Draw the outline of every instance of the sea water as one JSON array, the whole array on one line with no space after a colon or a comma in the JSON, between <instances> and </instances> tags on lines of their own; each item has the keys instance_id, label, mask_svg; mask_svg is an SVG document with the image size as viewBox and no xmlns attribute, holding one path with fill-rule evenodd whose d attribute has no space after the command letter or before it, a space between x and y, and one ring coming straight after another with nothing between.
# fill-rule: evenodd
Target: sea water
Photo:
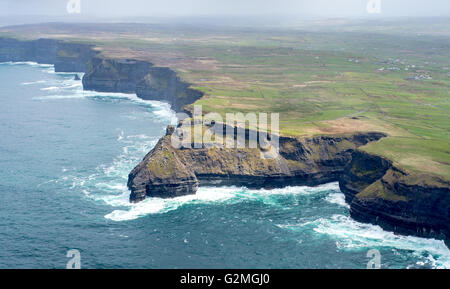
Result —
<instances>
[{"instance_id":1,"label":"sea water","mask_svg":"<svg viewBox=\"0 0 450 289\"><path fill-rule=\"evenodd\" d=\"M367 251L374 249L380 251L382 268L450 268L450 253L442 241L397 235L373 225L356 222L349 217L349 208L336 182L312 188L299 186L270 190L251 190L244 187L201 187L195 195L169 199L149 198L137 204L128 203L127 176L164 133L167 125L176 122L175 115L168 104L154 101L144 101L131 94L105 93L83 91L81 81L76 81L74 73L55 73L53 66L33 63L1 63L0 71L0 268L65 268L69 260L66 256L67 250L76 249L81 253L81 268L366 268L368 262Z\"/></svg>"}]
</instances>

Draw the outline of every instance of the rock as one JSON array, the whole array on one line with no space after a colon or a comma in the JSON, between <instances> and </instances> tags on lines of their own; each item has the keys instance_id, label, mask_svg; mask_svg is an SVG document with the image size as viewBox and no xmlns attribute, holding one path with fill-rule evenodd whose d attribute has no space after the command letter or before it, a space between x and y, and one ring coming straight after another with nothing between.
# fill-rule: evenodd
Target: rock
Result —
<instances>
[{"instance_id":1,"label":"rock","mask_svg":"<svg viewBox=\"0 0 450 289\"><path fill-rule=\"evenodd\" d=\"M168 125L166 129L166 135L168 136L172 135L175 131L175 127L172 125Z\"/></svg>"},{"instance_id":2,"label":"rock","mask_svg":"<svg viewBox=\"0 0 450 289\"><path fill-rule=\"evenodd\" d=\"M107 92L135 93L137 84L147 75L152 64L148 62L129 59L109 59L99 56L91 59L88 63L88 70L83 79L83 86L85 90L91 90Z\"/></svg>"},{"instance_id":3,"label":"rock","mask_svg":"<svg viewBox=\"0 0 450 289\"><path fill-rule=\"evenodd\" d=\"M56 72L86 72L86 63L95 55L99 53L99 52L95 50L93 45L72 43L49 39L43 39L24 41L8 38L4 38L0 37L0 62L11 61L31 61L39 63L54 64Z\"/></svg>"},{"instance_id":4,"label":"rock","mask_svg":"<svg viewBox=\"0 0 450 289\"><path fill-rule=\"evenodd\" d=\"M131 191L130 200L139 201L148 196L154 196L169 197L195 193L199 185L230 185L245 186L251 188L270 188L283 187L289 185L308 185L312 186L329 182L336 181L350 160L352 151L358 147L370 141L377 140L386 135L379 133L371 133L330 137L318 137L301 139L280 137L280 154L275 158L261 158L261 148L245 148L241 149L235 148L190 148L174 149L171 144L171 136L174 131L174 127L168 126L166 134L155 147L130 174L128 184Z\"/></svg>"},{"instance_id":5,"label":"rock","mask_svg":"<svg viewBox=\"0 0 450 289\"><path fill-rule=\"evenodd\" d=\"M355 196L356 195L370 185L381 178L391 166L391 163L383 158L374 156L361 151L355 150L352 155L352 159L350 164L340 176L339 181L340 190L345 194L346 202L350 204Z\"/></svg>"},{"instance_id":6,"label":"rock","mask_svg":"<svg viewBox=\"0 0 450 289\"><path fill-rule=\"evenodd\" d=\"M184 111L184 105L191 104L203 96L202 92L190 88L190 84L184 82L179 79L174 71L168 68L162 67L151 67L148 74L137 84L136 91L137 96L143 99L164 101L170 103L173 110L180 112Z\"/></svg>"},{"instance_id":7,"label":"rock","mask_svg":"<svg viewBox=\"0 0 450 289\"><path fill-rule=\"evenodd\" d=\"M31 61L40 63L53 64L55 63L57 57L58 45L59 42L56 40L45 39L41 39L29 41L21 41L16 39L0 37L0 62L12 61L14 62L27 61Z\"/></svg>"},{"instance_id":8,"label":"rock","mask_svg":"<svg viewBox=\"0 0 450 289\"><path fill-rule=\"evenodd\" d=\"M162 67L154 67L151 62L129 59L106 59L100 56L92 58L88 65L88 71L83 79L83 86L85 90L90 90L110 92L136 93L138 97L148 100L156 100L170 103L173 109L178 112L184 111L184 105L193 103L203 95L201 92L189 88L189 84L182 82L171 69Z\"/></svg>"},{"instance_id":9,"label":"rock","mask_svg":"<svg viewBox=\"0 0 450 289\"><path fill-rule=\"evenodd\" d=\"M74 43L69 42L59 41L57 49L57 56L54 63L56 72L87 72L88 68L88 62L96 55L100 52L96 50L94 45Z\"/></svg>"},{"instance_id":10,"label":"rock","mask_svg":"<svg viewBox=\"0 0 450 289\"><path fill-rule=\"evenodd\" d=\"M130 199L131 202L137 202L141 201L147 197L152 197L171 198L188 194L194 194L198 187L198 181L195 175L179 158L175 151L170 144L170 135L167 135L160 139L156 146L152 150L137 167L133 169L129 176L128 186L131 190Z\"/></svg>"},{"instance_id":11,"label":"rock","mask_svg":"<svg viewBox=\"0 0 450 289\"><path fill-rule=\"evenodd\" d=\"M74 78L74 80L78 81L81 80L79 76L78 75L77 73Z\"/></svg>"},{"instance_id":12,"label":"rock","mask_svg":"<svg viewBox=\"0 0 450 289\"><path fill-rule=\"evenodd\" d=\"M437 176L408 172L397 167L383 158L358 151L355 151L352 156L352 160L346 168L340 178L340 187L350 205L351 216L356 220L379 225L385 229L402 234L446 240L447 246L450 235L450 182Z\"/></svg>"}]
</instances>

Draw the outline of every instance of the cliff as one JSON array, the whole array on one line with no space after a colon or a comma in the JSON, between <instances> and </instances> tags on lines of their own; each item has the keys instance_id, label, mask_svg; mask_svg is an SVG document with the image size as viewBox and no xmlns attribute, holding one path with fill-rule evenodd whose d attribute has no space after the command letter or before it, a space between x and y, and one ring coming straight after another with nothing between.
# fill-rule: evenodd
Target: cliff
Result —
<instances>
[{"instance_id":1,"label":"cliff","mask_svg":"<svg viewBox=\"0 0 450 289\"><path fill-rule=\"evenodd\" d=\"M153 66L151 62L133 59L116 59L106 58L100 55L93 45L69 42L51 39L43 39L24 41L11 38L0 37L0 63L9 61L18 62L30 61L39 63L54 64L56 72L85 72L83 79L83 89L105 92L112 92L135 93L142 99L163 101L170 103L173 109L178 112L184 111L184 106L193 103L204 95L201 92L190 88L190 84L182 81L170 68Z\"/></svg>"},{"instance_id":2,"label":"cliff","mask_svg":"<svg viewBox=\"0 0 450 289\"><path fill-rule=\"evenodd\" d=\"M426 174L421 174L407 171L397 167L387 160L381 157L372 155L356 150L352 155L352 160L346 168L339 179L340 189L344 193L349 204L351 216L358 221L367 222L379 225L385 229L404 234L441 239L445 240L448 246L450 237L450 182L439 177Z\"/></svg>"},{"instance_id":3,"label":"cliff","mask_svg":"<svg viewBox=\"0 0 450 289\"><path fill-rule=\"evenodd\" d=\"M129 175L128 186L131 190L130 202L138 202L148 197L157 197L168 198L195 193L200 185L228 185L245 186L251 188L273 188L291 185L306 185L313 186L328 182L339 181L340 188L350 206L350 214L356 220L379 225L385 229L402 234L442 239L449 245L450 227L450 182L435 176L410 172L400 169L384 158L363 152L357 149L369 142L378 140L386 135L379 133L361 133L352 135L332 136L322 136L307 138L279 137L279 155L275 158L261 158L262 148L186 148L176 149L172 146L171 138L175 128L169 125L166 133L138 166Z\"/></svg>"},{"instance_id":4,"label":"cliff","mask_svg":"<svg viewBox=\"0 0 450 289\"><path fill-rule=\"evenodd\" d=\"M57 55L54 63L56 72L87 72L88 70L87 63L95 56L101 52L95 50L95 46L91 45L66 42L59 41L57 44Z\"/></svg>"},{"instance_id":5,"label":"cliff","mask_svg":"<svg viewBox=\"0 0 450 289\"><path fill-rule=\"evenodd\" d=\"M99 52L95 50L93 45L73 43L50 39L42 39L25 41L9 38L0 38L0 62L5 62L9 61L18 62L23 62L28 61L49 64L54 64L56 72L85 72L87 68L86 65L89 60Z\"/></svg>"},{"instance_id":6,"label":"cliff","mask_svg":"<svg viewBox=\"0 0 450 289\"><path fill-rule=\"evenodd\" d=\"M185 105L192 104L203 96L202 92L189 88L190 84L184 82L179 79L174 71L168 68L162 67L151 67L148 74L137 84L136 91L137 96L143 99L156 100L162 101L170 103L173 109L178 112L184 111Z\"/></svg>"},{"instance_id":7,"label":"cliff","mask_svg":"<svg viewBox=\"0 0 450 289\"><path fill-rule=\"evenodd\" d=\"M164 198L195 193L199 185L235 185L253 188L272 188L290 185L316 185L338 180L345 167L351 161L351 154L357 147L379 139L386 135L379 133L372 133L327 137L323 136L303 139L281 137L278 157L272 158L262 158L260 154L264 151L260 148L189 148L175 149L171 144L171 138L174 128L169 126L166 134L136 168L130 173L128 185L131 190L130 201L135 202L143 200L147 196Z\"/></svg>"},{"instance_id":8,"label":"cliff","mask_svg":"<svg viewBox=\"0 0 450 289\"><path fill-rule=\"evenodd\" d=\"M180 80L177 76L175 72L168 68L162 67L155 67L150 62L131 59L106 59L100 56L92 58L88 63L88 69L86 74L83 79L83 83L84 89L90 90L110 92L136 93L139 98L150 100L156 100L170 103L173 109L178 112L183 111L185 105L190 104L202 97L202 93L189 88L190 85Z\"/></svg>"},{"instance_id":9,"label":"cliff","mask_svg":"<svg viewBox=\"0 0 450 289\"><path fill-rule=\"evenodd\" d=\"M91 90L107 92L135 93L137 84L142 81L144 77L148 74L152 64L147 62L129 59L106 59L100 56L99 57L95 57L90 60L87 65L87 71L83 79L83 86L85 90Z\"/></svg>"}]
</instances>

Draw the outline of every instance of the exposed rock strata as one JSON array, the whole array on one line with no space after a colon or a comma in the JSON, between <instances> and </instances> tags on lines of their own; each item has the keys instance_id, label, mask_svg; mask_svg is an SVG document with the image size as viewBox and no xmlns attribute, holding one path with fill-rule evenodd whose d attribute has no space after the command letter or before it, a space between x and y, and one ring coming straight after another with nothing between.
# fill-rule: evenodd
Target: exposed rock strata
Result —
<instances>
[{"instance_id":1,"label":"exposed rock strata","mask_svg":"<svg viewBox=\"0 0 450 289\"><path fill-rule=\"evenodd\" d=\"M281 137L280 142L279 155L275 158L261 158L261 148L191 148L175 149L171 144L171 136L174 128L169 126L167 133L137 167L130 173L128 185L131 190L130 201L137 202L148 196L164 198L194 193L199 185L235 185L253 188L269 188L282 187L288 185L316 185L333 181L337 181L342 172L351 159L351 154L357 147L379 139L386 135L379 133L370 133L342 136L305 138L301 139Z\"/></svg>"},{"instance_id":2,"label":"exposed rock strata","mask_svg":"<svg viewBox=\"0 0 450 289\"><path fill-rule=\"evenodd\" d=\"M136 93L138 97L148 100L156 100L170 103L173 109L178 112L184 111L184 106L194 102L202 96L202 92L189 88L190 85L180 80L177 76L175 72L168 68L162 67L155 67L151 62L128 59L106 59L102 57L95 57L88 63L88 71L83 79L83 89L110 92Z\"/></svg>"},{"instance_id":3,"label":"exposed rock strata","mask_svg":"<svg viewBox=\"0 0 450 289\"><path fill-rule=\"evenodd\" d=\"M29 61L48 64L54 64L56 72L85 72L83 79L83 86L85 90L92 90L104 92L136 93L141 99L162 101L170 103L173 109L178 112L184 111L185 105L193 103L203 95L201 92L190 88L190 84L182 81L173 70L165 67L155 67L151 62L132 59L113 59L102 57L93 45L69 42L51 39L43 39L24 41L11 38L0 38L0 62L14 61L13 62Z\"/></svg>"},{"instance_id":4,"label":"exposed rock strata","mask_svg":"<svg viewBox=\"0 0 450 289\"><path fill-rule=\"evenodd\" d=\"M185 111L184 109L185 105L192 104L203 96L202 92L190 88L190 84L181 81L174 71L165 67L156 67L152 66L149 70L149 73L137 84L136 91L137 96L143 99L164 101L170 103L173 109L178 112Z\"/></svg>"},{"instance_id":5,"label":"exposed rock strata","mask_svg":"<svg viewBox=\"0 0 450 289\"><path fill-rule=\"evenodd\" d=\"M152 64L147 62L129 59L106 59L100 56L89 60L87 72L83 78L83 85L84 89L106 92L113 92L132 93L136 92L136 85L147 75Z\"/></svg>"},{"instance_id":6,"label":"exposed rock strata","mask_svg":"<svg viewBox=\"0 0 450 289\"><path fill-rule=\"evenodd\" d=\"M99 52L95 50L93 45L73 43L50 39L42 39L26 41L22 41L10 38L0 38L0 62L5 62L10 61L17 62L28 61L49 64L54 64L56 72L85 72L87 62Z\"/></svg>"},{"instance_id":7,"label":"exposed rock strata","mask_svg":"<svg viewBox=\"0 0 450 289\"><path fill-rule=\"evenodd\" d=\"M450 182L436 176L408 172L395 166L389 161L381 157L372 155L359 151L355 151L352 156L352 160L346 168L340 178L340 187L350 205L351 216L358 221L367 222L379 225L384 228L402 234L413 235L446 240L448 246L450 235Z\"/></svg>"}]
</instances>

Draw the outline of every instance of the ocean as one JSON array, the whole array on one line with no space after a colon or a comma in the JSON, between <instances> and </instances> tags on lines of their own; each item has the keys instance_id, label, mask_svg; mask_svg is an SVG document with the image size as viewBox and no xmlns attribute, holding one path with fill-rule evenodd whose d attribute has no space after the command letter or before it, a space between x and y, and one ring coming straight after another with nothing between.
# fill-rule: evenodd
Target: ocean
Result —
<instances>
[{"instance_id":1,"label":"ocean","mask_svg":"<svg viewBox=\"0 0 450 289\"><path fill-rule=\"evenodd\" d=\"M373 225L356 222L349 217L349 208L336 182L311 188L299 186L270 190L253 190L242 187L201 187L196 195L167 199L150 198L137 204L128 203L127 176L164 133L167 125L176 123L175 114L166 103L141 100L132 94L106 93L83 91L81 81L74 80L75 73L55 73L53 65L26 63L0 63L0 138L0 268L65 268L68 261L67 252L73 248L80 252L82 268L365 268L371 259L367 254L369 250L379 250L381 258L381 268L450 268L450 252L442 241L408 236L399 236Z\"/></svg>"}]
</instances>

